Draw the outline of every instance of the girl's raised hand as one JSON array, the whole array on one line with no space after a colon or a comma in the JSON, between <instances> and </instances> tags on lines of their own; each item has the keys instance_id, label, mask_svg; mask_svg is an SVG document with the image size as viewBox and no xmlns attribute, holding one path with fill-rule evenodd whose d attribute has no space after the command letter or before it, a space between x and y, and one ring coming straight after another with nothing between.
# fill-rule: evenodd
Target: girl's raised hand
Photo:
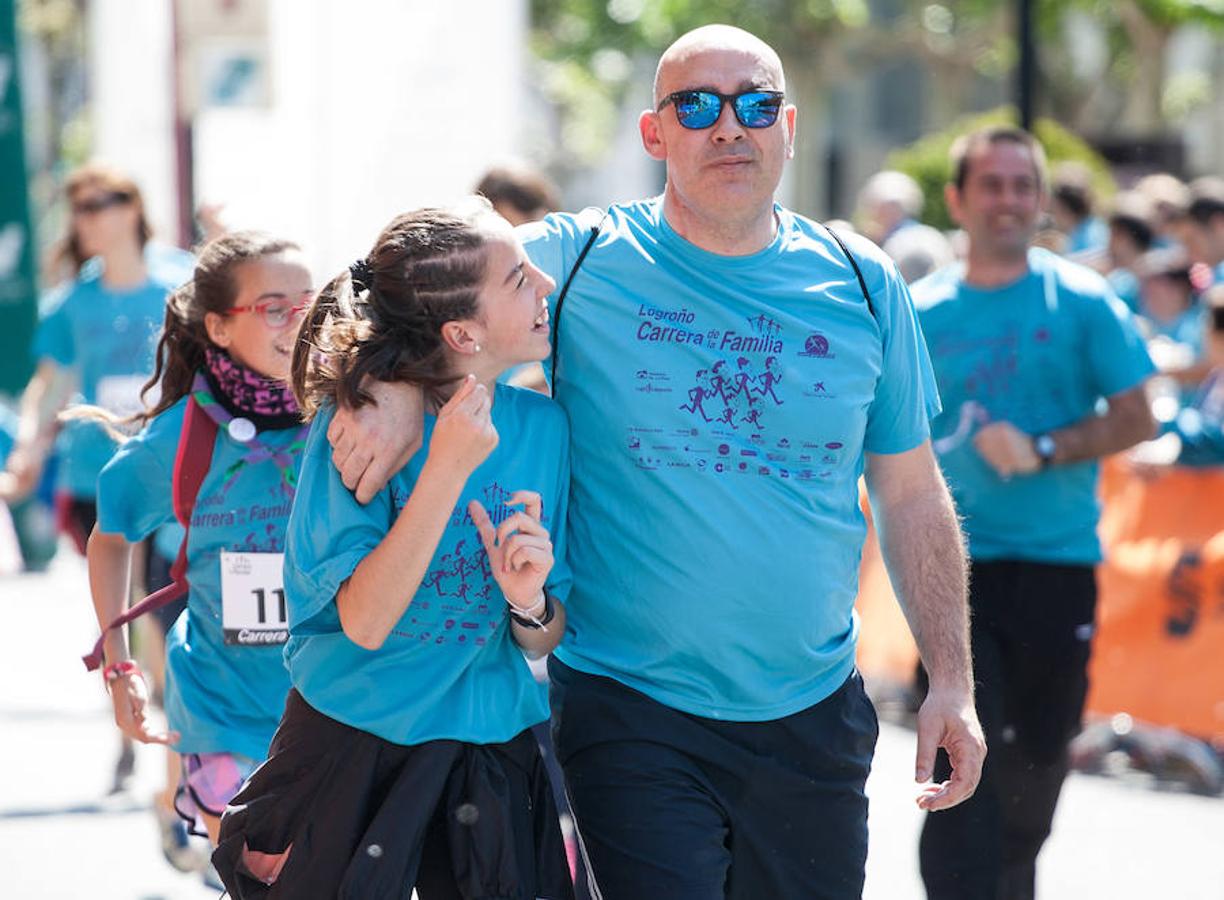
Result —
<instances>
[{"instance_id":1,"label":"girl's raised hand","mask_svg":"<svg viewBox=\"0 0 1224 900\"><path fill-rule=\"evenodd\" d=\"M485 386L477 383L474 376L469 375L439 411L429 450L429 459L455 468L466 477L482 463L498 444L498 434L491 420L491 399Z\"/></svg>"},{"instance_id":2,"label":"girl's raised hand","mask_svg":"<svg viewBox=\"0 0 1224 900\"><path fill-rule=\"evenodd\" d=\"M540 494L530 491L517 491L507 500L506 506L523 506L523 510L514 512L495 529L487 512L479 501L473 500L468 509L489 557L492 573L508 602L517 609L525 611L537 607L542 597L545 581L554 564L553 547L548 532L541 523L542 503Z\"/></svg>"}]
</instances>

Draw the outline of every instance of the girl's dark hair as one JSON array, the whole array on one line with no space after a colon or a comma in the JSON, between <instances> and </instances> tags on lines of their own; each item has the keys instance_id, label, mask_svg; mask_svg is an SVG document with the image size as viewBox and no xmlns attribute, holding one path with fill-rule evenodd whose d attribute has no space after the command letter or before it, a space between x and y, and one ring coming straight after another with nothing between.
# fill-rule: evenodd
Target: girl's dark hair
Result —
<instances>
[{"instance_id":1,"label":"girl's dark hair","mask_svg":"<svg viewBox=\"0 0 1224 900\"><path fill-rule=\"evenodd\" d=\"M349 270L332 279L317 296L303 320L292 360L292 386L305 418L311 419L323 402L334 401L355 409L373 400L361 385L368 376L380 381L417 383L438 400L438 389L458 378L449 371L440 328L448 321L476 317L479 310L479 292L486 273L486 235L480 223L493 213L484 198L474 198L463 211L428 208L399 215L382 231L366 259Z\"/></svg>"},{"instance_id":2,"label":"girl's dark hair","mask_svg":"<svg viewBox=\"0 0 1224 900\"><path fill-rule=\"evenodd\" d=\"M164 411L190 392L195 373L205 364L205 349L211 344L205 326L205 315L210 312L221 314L233 306L239 290L234 272L238 266L287 251L301 249L296 243L254 231L237 231L220 236L207 244L200 250L192 279L170 294L167 300L163 330L156 349L155 369L152 376L142 389L142 400L155 385L160 384L160 396L155 406L134 417L136 422L142 423Z\"/></svg>"}]
</instances>

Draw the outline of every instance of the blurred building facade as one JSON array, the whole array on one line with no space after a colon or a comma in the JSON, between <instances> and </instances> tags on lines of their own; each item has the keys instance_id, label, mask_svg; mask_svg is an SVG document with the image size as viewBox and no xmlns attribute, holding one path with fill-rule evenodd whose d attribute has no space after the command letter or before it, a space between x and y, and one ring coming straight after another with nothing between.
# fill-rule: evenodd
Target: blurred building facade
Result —
<instances>
[{"instance_id":1,"label":"blurred building facade","mask_svg":"<svg viewBox=\"0 0 1224 900\"><path fill-rule=\"evenodd\" d=\"M259 227L303 243L320 282L371 246L378 230L396 213L417 206L447 202L469 191L484 167L513 154L522 128L527 12L523 1L452 0L446 4L384 0L181 0L177 8L166 0L93 0L88 9L93 153L133 172L143 184L158 233L174 242L184 203L222 205L221 218L229 227Z\"/></svg>"}]
</instances>

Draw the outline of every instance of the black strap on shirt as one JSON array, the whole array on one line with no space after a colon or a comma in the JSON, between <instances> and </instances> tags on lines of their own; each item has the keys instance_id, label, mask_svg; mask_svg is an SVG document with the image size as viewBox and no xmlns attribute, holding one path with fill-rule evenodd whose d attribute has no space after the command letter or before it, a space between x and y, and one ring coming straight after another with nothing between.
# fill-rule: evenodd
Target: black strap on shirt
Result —
<instances>
[{"instance_id":1,"label":"black strap on shirt","mask_svg":"<svg viewBox=\"0 0 1224 900\"><path fill-rule=\"evenodd\" d=\"M860 288L869 311L874 320L876 315L873 303L860 268L855 258L841 237L827 225L823 225L830 235L838 245L850 263L856 275Z\"/></svg>"},{"instance_id":2,"label":"black strap on shirt","mask_svg":"<svg viewBox=\"0 0 1224 900\"><path fill-rule=\"evenodd\" d=\"M552 345L550 381L553 396L556 396L556 379L562 307L574 278L599 235L600 231L610 212L609 210L593 228L587 240L565 280L552 312Z\"/></svg>"}]
</instances>

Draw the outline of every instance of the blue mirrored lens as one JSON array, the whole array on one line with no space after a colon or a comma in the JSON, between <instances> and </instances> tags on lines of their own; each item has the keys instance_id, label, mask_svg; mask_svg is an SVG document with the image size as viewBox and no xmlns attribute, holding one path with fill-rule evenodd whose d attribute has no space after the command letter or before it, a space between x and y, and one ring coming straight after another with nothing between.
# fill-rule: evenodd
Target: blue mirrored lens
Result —
<instances>
[{"instance_id":1,"label":"blue mirrored lens","mask_svg":"<svg viewBox=\"0 0 1224 900\"><path fill-rule=\"evenodd\" d=\"M677 96L674 100L678 122L685 128L696 129L708 128L717 121L722 109L722 100L718 95L703 91L692 91Z\"/></svg>"},{"instance_id":2,"label":"blue mirrored lens","mask_svg":"<svg viewBox=\"0 0 1224 900\"><path fill-rule=\"evenodd\" d=\"M734 100L734 107L737 119L745 128L760 128L769 127L776 121L782 101L779 96L762 92L752 92L738 95Z\"/></svg>"}]
</instances>

